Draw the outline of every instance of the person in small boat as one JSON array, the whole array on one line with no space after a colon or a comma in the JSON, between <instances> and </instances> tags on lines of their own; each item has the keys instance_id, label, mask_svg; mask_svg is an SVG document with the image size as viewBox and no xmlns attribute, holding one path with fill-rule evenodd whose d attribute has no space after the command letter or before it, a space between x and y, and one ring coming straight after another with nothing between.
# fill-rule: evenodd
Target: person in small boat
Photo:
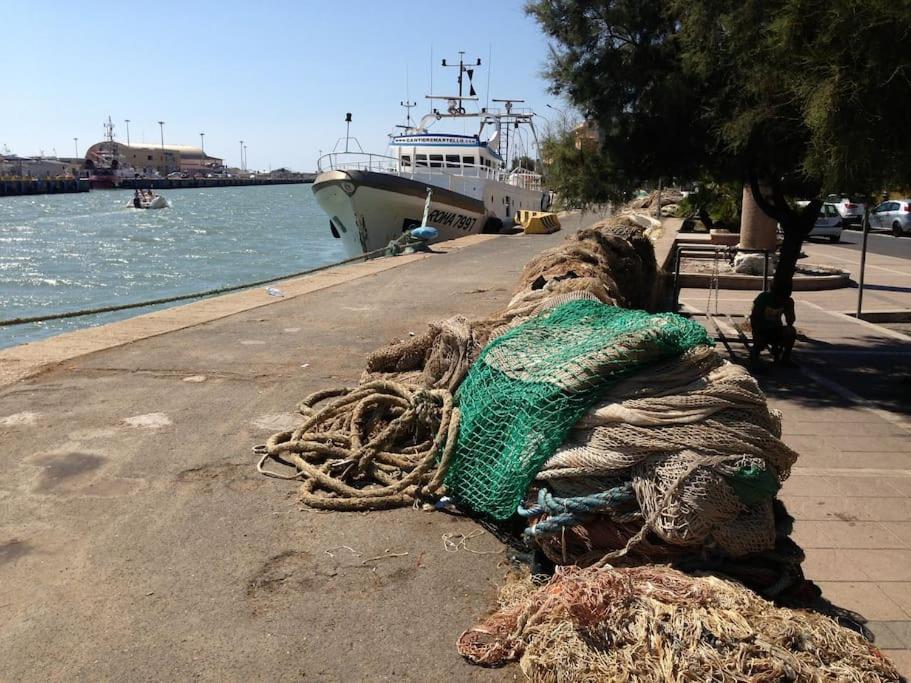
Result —
<instances>
[{"instance_id":1,"label":"person in small boat","mask_svg":"<svg viewBox=\"0 0 911 683\"><path fill-rule=\"evenodd\" d=\"M141 202L140 193L138 189L137 188L134 192L133 204L134 208L140 208L141 206Z\"/></svg>"}]
</instances>

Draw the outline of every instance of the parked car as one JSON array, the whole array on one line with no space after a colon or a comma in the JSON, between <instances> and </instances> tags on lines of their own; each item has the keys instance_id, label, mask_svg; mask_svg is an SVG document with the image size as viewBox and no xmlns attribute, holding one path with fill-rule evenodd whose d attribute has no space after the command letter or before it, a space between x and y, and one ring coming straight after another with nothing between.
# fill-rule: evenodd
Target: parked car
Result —
<instances>
[{"instance_id":1,"label":"parked car","mask_svg":"<svg viewBox=\"0 0 911 683\"><path fill-rule=\"evenodd\" d=\"M889 229L896 237L911 231L911 199L885 200L870 211L870 229Z\"/></svg>"},{"instance_id":2,"label":"parked car","mask_svg":"<svg viewBox=\"0 0 911 683\"><path fill-rule=\"evenodd\" d=\"M825 202L834 204L840 216L848 223L861 224L866 207L865 203L861 199L844 194L831 194L826 197Z\"/></svg>"},{"instance_id":3,"label":"parked car","mask_svg":"<svg viewBox=\"0 0 911 683\"><path fill-rule=\"evenodd\" d=\"M823 203L813 228L807 237L813 237L826 238L835 243L840 241L843 228L845 222L839 213L836 205L832 203ZM798 201L796 206L803 207L808 205L809 201Z\"/></svg>"},{"instance_id":4,"label":"parked car","mask_svg":"<svg viewBox=\"0 0 911 683\"><path fill-rule=\"evenodd\" d=\"M836 205L832 203L824 203L821 209L813 228L807 237L824 237L835 243L839 242L844 225L844 220L839 213Z\"/></svg>"}]
</instances>

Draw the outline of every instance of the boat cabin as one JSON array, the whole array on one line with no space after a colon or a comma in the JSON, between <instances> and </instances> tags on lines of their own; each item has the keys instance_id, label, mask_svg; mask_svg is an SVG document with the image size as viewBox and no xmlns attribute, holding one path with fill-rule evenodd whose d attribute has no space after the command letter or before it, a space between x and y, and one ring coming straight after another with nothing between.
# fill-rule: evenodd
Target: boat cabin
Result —
<instances>
[{"instance_id":1,"label":"boat cabin","mask_svg":"<svg viewBox=\"0 0 911 683\"><path fill-rule=\"evenodd\" d=\"M426 168L445 169L454 174L478 177L493 177L503 168L503 161L499 154L476 136L449 134L421 133L413 133L393 137L390 144L401 170L406 172L414 168Z\"/></svg>"}]
</instances>

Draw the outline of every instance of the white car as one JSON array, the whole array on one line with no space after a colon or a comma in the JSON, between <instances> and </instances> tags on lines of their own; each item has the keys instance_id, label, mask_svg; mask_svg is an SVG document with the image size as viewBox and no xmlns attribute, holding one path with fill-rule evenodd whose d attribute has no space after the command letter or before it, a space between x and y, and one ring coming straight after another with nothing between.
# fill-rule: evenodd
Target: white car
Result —
<instances>
[{"instance_id":1,"label":"white car","mask_svg":"<svg viewBox=\"0 0 911 683\"><path fill-rule=\"evenodd\" d=\"M836 243L840 241L841 235L845 222L841 217L835 205L831 203L824 203L821 208L813 228L808 235L808 237L814 237L827 238L831 241ZM801 208L805 207L810 203L807 201L797 201L796 205ZM780 224L777 230L781 231Z\"/></svg>"},{"instance_id":2,"label":"white car","mask_svg":"<svg viewBox=\"0 0 911 683\"><path fill-rule=\"evenodd\" d=\"M831 203L824 203L821 208L815 224L808 237L821 237L828 238L831 242L836 243L840 241L842 231L844 224L844 220L840 215L836 205Z\"/></svg>"},{"instance_id":3,"label":"white car","mask_svg":"<svg viewBox=\"0 0 911 683\"><path fill-rule=\"evenodd\" d=\"M841 217L847 223L852 223L861 224L866 207L865 203L861 200L855 197L853 198L845 194L831 194L826 197L825 202L833 204Z\"/></svg>"},{"instance_id":4,"label":"white car","mask_svg":"<svg viewBox=\"0 0 911 683\"><path fill-rule=\"evenodd\" d=\"M872 209L870 213L870 229L888 229L897 237L907 232L911 232L911 199L895 199L884 201Z\"/></svg>"}]
</instances>

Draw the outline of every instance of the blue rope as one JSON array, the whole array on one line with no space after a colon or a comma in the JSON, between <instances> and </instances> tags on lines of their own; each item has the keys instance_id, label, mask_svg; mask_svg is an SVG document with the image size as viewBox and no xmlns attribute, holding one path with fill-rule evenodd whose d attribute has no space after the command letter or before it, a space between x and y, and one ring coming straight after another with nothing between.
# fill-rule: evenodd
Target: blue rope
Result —
<instances>
[{"instance_id":1,"label":"blue rope","mask_svg":"<svg viewBox=\"0 0 911 683\"><path fill-rule=\"evenodd\" d=\"M524 534L528 540L557 535L565 527L577 525L589 520L596 514L616 509L627 503L635 502L635 493L630 483L609 490L586 496L562 498L555 497L548 490L543 488L539 491L537 504L526 508L520 505L516 512L523 518L534 519L547 514L547 519L539 521L525 530Z\"/></svg>"}]
</instances>

